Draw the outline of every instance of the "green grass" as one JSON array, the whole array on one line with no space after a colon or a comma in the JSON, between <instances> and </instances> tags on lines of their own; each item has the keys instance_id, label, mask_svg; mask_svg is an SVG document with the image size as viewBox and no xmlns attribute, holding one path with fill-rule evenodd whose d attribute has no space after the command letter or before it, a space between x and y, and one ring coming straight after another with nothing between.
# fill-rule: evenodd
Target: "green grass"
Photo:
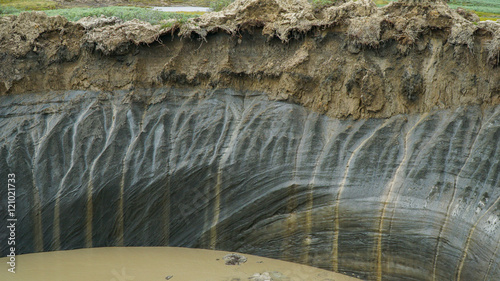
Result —
<instances>
[{"instance_id":1,"label":"green grass","mask_svg":"<svg viewBox=\"0 0 500 281\"><path fill-rule=\"evenodd\" d=\"M0 15L5 14L13 14L18 13L22 11L24 11L23 10L16 8L8 6L0 6Z\"/></svg>"},{"instance_id":2,"label":"green grass","mask_svg":"<svg viewBox=\"0 0 500 281\"><path fill-rule=\"evenodd\" d=\"M336 0L310 0L311 4L314 10L315 9L321 9L332 5L335 1Z\"/></svg>"},{"instance_id":3,"label":"green grass","mask_svg":"<svg viewBox=\"0 0 500 281\"><path fill-rule=\"evenodd\" d=\"M500 19L500 14L489 13L479 12L475 12L480 18L481 21L490 20L495 21Z\"/></svg>"},{"instance_id":4,"label":"green grass","mask_svg":"<svg viewBox=\"0 0 500 281\"><path fill-rule=\"evenodd\" d=\"M479 16L482 21L487 20L492 20L494 21L500 19L500 0L451 0L449 3L450 7L454 8L461 7L473 11Z\"/></svg>"},{"instance_id":5,"label":"green grass","mask_svg":"<svg viewBox=\"0 0 500 281\"><path fill-rule=\"evenodd\" d=\"M4 9L8 7L17 9L22 10L45 10L54 9L57 7L57 3L53 1L47 0L0 0L0 9Z\"/></svg>"},{"instance_id":6,"label":"green grass","mask_svg":"<svg viewBox=\"0 0 500 281\"><path fill-rule=\"evenodd\" d=\"M108 7L88 8L55 9L43 11L49 16L61 15L71 21L76 21L84 17L93 16L99 16L103 15L108 17L115 16L125 21L136 19L143 21L149 22L152 24L158 24L163 20L174 19L179 22L185 22L187 19L199 16L201 13L175 13L156 11L150 9L134 7L116 6L112 6ZM18 10L11 14L19 14Z\"/></svg>"},{"instance_id":7,"label":"green grass","mask_svg":"<svg viewBox=\"0 0 500 281\"><path fill-rule=\"evenodd\" d=\"M448 3L451 8L457 9L455 8L461 7L465 9L470 10L474 12L479 16L482 21L487 20L496 20L500 19L500 0L452 0ZM396 0L373 0L377 6L384 6Z\"/></svg>"},{"instance_id":8,"label":"green grass","mask_svg":"<svg viewBox=\"0 0 500 281\"><path fill-rule=\"evenodd\" d=\"M198 16L202 13L168 13L135 7L119 6L92 8L55 9L59 6L55 1L47 0L0 0L0 15L4 14L15 14L25 10L45 10L48 15L61 15L72 21L76 21L80 18L88 16L98 16L102 15L109 16L116 16L125 20L130 20L135 18L155 24L165 19L169 19L173 18L183 22L189 18ZM474 11L482 20L496 20L500 19L500 0L450 0L449 5L453 8L462 7L466 9ZM170 2L181 5L188 3L188 4L199 3L204 6L210 6L213 10L218 11L230 4L233 0L173 0ZM315 8L320 9L325 6L327 6L336 0L309 0ZM157 0L128 0L126 3L133 5L144 5L157 3ZM383 6L396 0L373 0L379 6Z\"/></svg>"},{"instance_id":9,"label":"green grass","mask_svg":"<svg viewBox=\"0 0 500 281\"><path fill-rule=\"evenodd\" d=\"M214 0L210 2L209 7L214 11L220 11L226 7L234 1L232 0Z\"/></svg>"},{"instance_id":10,"label":"green grass","mask_svg":"<svg viewBox=\"0 0 500 281\"><path fill-rule=\"evenodd\" d=\"M448 4L453 8L462 7L477 12L493 14L500 15L500 1L496 0L473 0L463 1L457 0L453 0Z\"/></svg>"}]
</instances>

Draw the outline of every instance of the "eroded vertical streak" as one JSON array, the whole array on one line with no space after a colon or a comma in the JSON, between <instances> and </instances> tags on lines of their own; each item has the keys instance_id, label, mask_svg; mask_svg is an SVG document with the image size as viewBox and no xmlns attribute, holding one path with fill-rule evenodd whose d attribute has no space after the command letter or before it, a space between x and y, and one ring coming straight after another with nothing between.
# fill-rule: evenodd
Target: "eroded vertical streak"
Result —
<instances>
[{"instance_id":1,"label":"eroded vertical streak","mask_svg":"<svg viewBox=\"0 0 500 281\"><path fill-rule=\"evenodd\" d=\"M170 244L170 215L171 217L170 210L170 203L171 205L170 198L170 176L168 176L165 191L164 213L163 227L164 241L164 246L169 246ZM167 172L168 174L168 169Z\"/></svg>"},{"instance_id":2,"label":"eroded vertical streak","mask_svg":"<svg viewBox=\"0 0 500 281\"><path fill-rule=\"evenodd\" d=\"M493 253L492 257L489 262L487 270L485 273L483 281L486 281L491 279L488 279L491 269L495 261L495 258L497 254L500 247L500 240L499 240L495 249Z\"/></svg>"},{"instance_id":3,"label":"eroded vertical streak","mask_svg":"<svg viewBox=\"0 0 500 281\"><path fill-rule=\"evenodd\" d=\"M34 238L35 252L44 252L43 241L43 233L42 220L41 201L39 191L35 179L35 168L34 160L38 157L38 153L39 149L35 149L35 154L33 158L32 167L32 172L31 170L32 175L33 187L33 200L34 204L33 209L33 214L34 228L33 230L34 234ZM42 142L42 139L39 140Z\"/></svg>"},{"instance_id":4,"label":"eroded vertical streak","mask_svg":"<svg viewBox=\"0 0 500 281\"><path fill-rule=\"evenodd\" d=\"M141 134L145 117L147 112L147 108L148 104L145 104L139 125L139 128L134 138L130 143L123 159L122 166L122 175L120 183L120 188L118 206L117 232L116 246L124 246L124 200L125 178L126 174L128 171L127 159L129 154L130 154L132 149L139 138ZM133 137L134 133L132 124L130 120L127 122L129 122L131 137Z\"/></svg>"},{"instance_id":5,"label":"eroded vertical streak","mask_svg":"<svg viewBox=\"0 0 500 281\"><path fill-rule=\"evenodd\" d=\"M55 199L54 214L53 237L53 243L52 250L56 250L54 251L60 250L60 214L59 210L60 204L60 198L59 194L57 194Z\"/></svg>"},{"instance_id":6,"label":"eroded vertical streak","mask_svg":"<svg viewBox=\"0 0 500 281\"><path fill-rule=\"evenodd\" d=\"M35 252L44 252L43 239L42 214L41 211L41 203L40 196L38 188L35 185L33 194L34 204L33 208L34 214L34 219L33 217L34 225L34 238ZM34 173L33 176L34 178Z\"/></svg>"},{"instance_id":7,"label":"eroded vertical streak","mask_svg":"<svg viewBox=\"0 0 500 281\"><path fill-rule=\"evenodd\" d=\"M289 251L288 251L292 235L297 229L297 215L296 211L297 207L297 198L294 196L296 195L298 186L297 181L297 169L299 158L299 154L303 145L304 135L305 130L311 114L308 114L304 123L303 124L299 142L294 152L294 164L292 172L292 183L288 189L287 196L287 217L285 218L286 230L286 234L283 240L282 247L282 260L289 260Z\"/></svg>"},{"instance_id":8,"label":"eroded vertical streak","mask_svg":"<svg viewBox=\"0 0 500 281\"><path fill-rule=\"evenodd\" d=\"M424 119L428 117L429 113L423 113L421 117L417 122L414 127L413 130L414 131L419 123L421 123ZM393 232L392 231L392 224L394 220L395 214L395 209L394 207L391 216L389 229L389 233ZM395 201L398 202L399 200L399 195L401 194L398 194L398 196ZM424 144L424 148L425 148L430 144L426 144L425 146ZM408 134L410 131L410 130L406 133ZM407 161L409 161L408 159Z\"/></svg>"},{"instance_id":9,"label":"eroded vertical streak","mask_svg":"<svg viewBox=\"0 0 500 281\"><path fill-rule=\"evenodd\" d=\"M171 214L170 197L171 196L170 191L171 182L170 181L170 164L168 158L166 161L165 173L166 175L164 192L163 196L164 200L162 206L163 211L161 215L162 216L162 224L161 224L163 236L162 243L163 246L169 246L170 242L170 218ZM159 121L164 117L161 114L158 119L159 120L157 124L154 125L158 126L161 130L161 134L157 136L155 131L154 148L152 165L156 165L156 156L158 152L160 146L160 142L164 134L166 134L169 136L167 131L166 133L164 124ZM168 155L171 153L170 145Z\"/></svg>"},{"instance_id":10,"label":"eroded vertical streak","mask_svg":"<svg viewBox=\"0 0 500 281\"><path fill-rule=\"evenodd\" d=\"M302 259L304 264L308 264L309 260L310 248L311 243L312 221L312 210L314 206L313 203L314 195L313 197L314 181L314 177L316 176L316 172L313 172L313 180L308 184L307 191L305 222L305 228L304 232L305 234L305 238L303 243L304 249L304 255Z\"/></svg>"},{"instance_id":11,"label":"eroded vertical streak","mask_svg":"<svg viewBox=\"0 0 500 281\"><path fill-rule=\"evenodd\" d=\"M106 141L102 150L96 158L92 162L89 172L89 180L87 186L86 218L85 229L85 244L87 248L93 247L93 192L94 188L93 177L95 167L97 163L110 144L110 137L116 126L116 122L117 110L113 103L110 103L112 110L112 119L109 131L104 130L106 134L105 139ZM107 128L107 121L105 112L103 112L104 128Z\"/></svg>"},{"instance_id":12,"label":"eroded vertical streak","mask_svg":"<svg viewBox=\"0 0 500 281\"><path fill-rule=\"evenodd\" d=\"M124 194L125 176L126 172L125 168L123 168L122 173L122 175L120 183L120 187L118 205L118 210L117 227L117 231L116 246L123 246L124 244ZM123 165L125 165L125 159L124 157L124 161Z\"/></svg>"},{"instance_id":13,"label":"eroded vertical streak","mask_svg":"<svg viewBox=\"0 0 500 281\"><path fill-rule=\"evenodd\" d=\"M212 217L212 224L210 228L210 234L209 249L216 249L217 245L217 238L218 234L217 225L219 222L220 217L221 201L222 172L222 168L224 164L229 158L232 148L236 143L240 129L244 119L243 116L240 116L238 123L234 130L232 134L228 145L224 151L217 166L217 176L216 183L214 189L214 205ZM228 127L230 120L227 119L229 108L226 104L226 109L224 115L224 125L221 134L222 135L230 129ZM216 150L219 146L219 142L220 144L223 140L222 136L217 141ZM211 159L215 160L215 156Z\"/></svg>"},{"instance_id":14,"label":"eroded vertical streak","mask_svg":"<svg viewBox=\"0 0 500 281\"><path fill-rule=\"evenodd\" d=\"M338 242L339 244L340 216L339 209L341 196L345 186L349 172L349 168L352 162L355 157L354 157L358 152L376 133L387 125L388 121L387 119L380 127L373 131L373 133L364 140L352 153L347 163L345 170L344 176L340 184L339 190L336 197L335 202L336 202L334 210L334 215L335 219L334 226L334 232L332 252L332 265L333 271L338 272L338 267L339 263L338 258Z\"/></svg>"},{"instance_id":15,"label":"eroded vertical streak","mask_svg":"<svg viewBox=\"0 0 500 281\"><path fill-rule=\"evenodd\" d=\"M93 247L92 235L93 231L93 225L92 227L93 221L93 200L92 196L93 192L93 188L92 173L89 173L89 182L87 186L87 192L86 211L85 238L85 245L88 249L89 248Z\"/></svg>"},{"instance_id":16,"label":"eroded vertical streak","mask_svg":"<svg viewBox=\"0 0 500 281\"><path fill-rule=\"evenodd\" d=\"M408 144L409 138L412 133L415 129L426 116L427 115L423 115L415 125L409 129L407 133L405 138L403 138L404 142L404 147L403 158L398 166L390 183L387 193L386 198L383 202L383 205L381 213L377 235L377 246L376 250L377 260L377 267L376 278L378 281L382 280L382 234L387 206L392 198L393 191L396 184L396 180L403 175L400 175L404 172L403 165L407 162L408 152Z\"/></svg>"},{"instance_id":17,"label":"eroded vertical streak","mask_svg":"<svg viewBox=\"0 0 500 281\"><path fill-rule=\"evenodd\" d=\"M200 192L204 192L204 200L207 200L207 204L205 208L203 208L203 224L202 233L200 239L200 247L203 247L210 248L211 242L212 229L213 225L210 222L209 216L210 217L211 215L213 219L213 216L214 210L209 210L209 199L207 199L209 195L210 189L210 187L206 187Z\"/></svg>"},{"instance_id":18,"label":"eroded vertical streak","mask_svg":"<svg viewBox=\"0 0 500 281\"><path fill-rule=\"evenodd\" d=\"M35 172L36 167L35 163L38 160L41 148L41 146L47 143L46 140L52 131L56 127L50 125L55 117L55 115L52 115L45 129L46 132L39 139L34 142L38 142L38 146L35 146L34 155L32 158L32 165L31 169L33 185L33 200L34 204L33 209L33 216L34 226L33 230L34 234L34 240L35 252L44 252L43 235L42 210L42 206L41 202L40 193L35 179L36 171Z\"/></svg>"},{"instance_id":19,"label":"eroded vertical streak","mask_svg":"<svg viewBox=\"0 0 500 281\"><path fill-rule=\"evenodd\" d=\"M461 280L461 275L465 260L468 254L468 252L474 231L476 230L477 226L479 223L484 217L487 214L500 202L500 196L487 210L487 211L483 213L475 223L471 229L466 240L466 243L460 260L458 266L456 275L456 279L454 279L458 281Z\"/></svg>"},{"instance_id":20,"label":"eroded vertical streak","mask_svg":"<svg viewBox=\"0 0 500 281\"><path fill-rule=\"evenodd\" d=\"M210 246L209 244L210 249L216 249L217 241L217 225L219 221L220 213L220 206L221 200L220 196L222 177L222 171L220 165L217 172L217 177L216 184L214 188L214 196L215 194L214 205L213 214L212 225L210 229Z\"/></svg>"},{"instance_id":21,"label":"eroded vertical streak","mask_svg":"<svg viewBox=\"0 0 500 281\"><path fill-rule=\"evenodd\" d=\"M228 146L224 152L217 166L217 176L214 188L214 206L212 212L212 224L210 227L210 233L209 248L213 250L217 249L217 225L219 222L220 217L221 199L222 173L222 166L224 162L226 162L229 157L229 151L233 145L240 127L243 118L241 118L235 131L234 131ZM224 123L222 129L221 136L218 140L215 149L216 154L218 148L220 144L223 139L222 137L227 130L228 130L227 126L229 122L227 116L229 109L227 105L224 114ZM215 154L212 156L212 161L215 161ZM208 217L206 217L205 221L208 221Z\"/></svg>"},{"instance_id":22,"label":"eroded vertical streak","mask_svg":"<svg viewBox=\"0 0 500 281\"><path fill-rule=\"evenodd\" d=\"M478 137L481 133L483 128L483 123L481 119L480 127L477 134L476 134L472 143L468 154L464 163L454 180L454 184L453 188L452 197L447 207L445 217L443 224L441 224L440 229L438 233L436 247L434 253L435 253L433 261L433 266L432 281L436 281L437 262L440 254L440 247L442 236L442 234L446 228L448 224L451 213L452 207L454 203L457 190L458 178L459 180L461 173L462 175L463 170L467 165L469 161L475 146ZM493 116L488 119L488 123Z\"/></svg>"},{"instance_id":23,"label":"eroded vertical streak","mask_svg":"<svg viewBox=\"0 0 500 281\"><path fill-rule=\"evenodd\" d=\"M290 246L291 238L296 230L297 228L297 215L296 211L297 205L297 200L294 195L296 194L297 190L297 185L292 176L292 184L288 187L287 194L287 204L286 209L287 215L285 219L284 218L286 227L285 232L281 246L281 260L290 260Z\"/></svg>"},{"instance_id":24,"label":"eroded vertical streak","mask_svg":"<svg viewBox=\"0 0 500 281\"><path fill-rule=\"evenodd\" d=\"M176 160L178 161L179 152L176 148L176 145L182 142L180 139L182 130L186 123L185 112L193 111L191 104L194 98L193 96L189 96L183 100L183 102L175 109L172 121L166 126L169 127L170 132L168 137L170 146L168 157L168 161L169 173L168 172L169 179L168 202L171 202L171 192L175 193L176 186L170 184L171 176L175 174L177 165ZM200 238L200 247L204 247L209 244L207 234L204 231ZM203 231L208 230L208 223L207 208L203 208L203 223L204 221ZM169 211L165 210L166 219L168 219L168 224L170 224L170 220L171 212L170 207L168 207ZM202 190L196 190L196 198L199 198L200 193L206 192L206 187ZM191 213L185 213L181 211L181 217L184 221ZM173 93L174 105L179 101L177 94ZM170 228L167 232L170 238Z\"/></svg>"},{"instance_id":25,"label":"eroded vertical streak","mask_svg":"<svg viewBox=\"0 0 500 281\"><path fill-rule=\"evenodd\" d=\"M81 113L75 122L73 126L71 149L70 164L68 169L62 179L55 196L54 214L53 229L53 239L54 243L53 246L53 250L60 250L61 246L61 242L60 237L61 236L60 229L60 199L61 195L66 179L73 168L75 164L75 156L76 140L76 136L78 131L78 127L82 121L89 111L93 104L94 103L90 103L86 109Z\"/></svg>"},{"instance_id":26,"label":"eroded vertical streak","mask_svg":"<svg viewBox=\"0 0 500 281\"><path fill-rule=\"evenodd\" d=\"M315 162L315 168L313 172L312 178L307 188L306 214L305 215L305 228L304 232L306 236L303 244L305 249L304 250L303 263L308 264L309 259L311 239L312 227L312 212L314 205L314 195L313 195L315 184L316 178L319 170L319 166L320 160L324 158L324 154L326 149L331 142L333 133L331 130L327 137L327 141L322 147L318 157Z\"/></svg>"},{"instance_id":27,"label":"eroded vertical streak","mask_svg":"<svg viewBox=\"0 0 500 281\"><path fill-rule=\"evenodd\" d=\"M213 213L212 224L210 231L210 237L209 248L215 250L217 246L217 225L219 221L220 217L221 192L222 176L222 158L218 166L217 170L217 174L216 183L214 189L215 196ZM229 119L228 121L227 116L229 109L226 103L224 118L224 122L221 134L215 146L214 153L210 162L215 161L218 149L221 144L223 140L224 133L228 130L227 125L228 127ZM208 218L205 219L208 220Z\"/></svg>"}]
</instances>

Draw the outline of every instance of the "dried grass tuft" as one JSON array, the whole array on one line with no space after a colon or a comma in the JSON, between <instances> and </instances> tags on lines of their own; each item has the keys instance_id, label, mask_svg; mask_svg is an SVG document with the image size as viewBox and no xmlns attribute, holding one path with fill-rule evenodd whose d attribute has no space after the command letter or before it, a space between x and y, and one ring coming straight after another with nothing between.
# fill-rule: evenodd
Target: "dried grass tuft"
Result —
<instances>
[{"instance_id":1,"label":"dried grass tuft","mask_svg":"<svg viewBox=\"0 0 500 281\"><path fill-rule=\"evenodd\" d=\"M452 26L450 35L449 36L449 43L455 45L463 45L467 46L471 51L474 46L474 34L478 27L472 23L468 22L464 22L462 23L456 23Z\"/></svg>"},{"instance_id":2,"label":"dried grass tuft","mask_svg":"<svg viewBox=\"0 0 500 281\"><path fill-rule=\"evenodd\" d=\"M95 49L107 55L112 54L119 54L127 52L130 44L135 44L135 45L152 43L158 40L159 34L159 26L154 26L149 23L134 19L123 23L95 28L87 32L86 39L87 42L95 46Z\"/></svg>"},{"instance_id":3,"label":"dried grass tuft","mask_svg":"<svg viewBox=\"0 0 500 281\"><path fill-rule=\"evenodd\" d=\"M409 46L415 44L419 37L421 33L423 33L427 25L426 21L422 18L415 18L407 19L402 17L398 17L394 22L395 29L399 34L397 38L400 45Z\"/></svg>"}]
</instances>

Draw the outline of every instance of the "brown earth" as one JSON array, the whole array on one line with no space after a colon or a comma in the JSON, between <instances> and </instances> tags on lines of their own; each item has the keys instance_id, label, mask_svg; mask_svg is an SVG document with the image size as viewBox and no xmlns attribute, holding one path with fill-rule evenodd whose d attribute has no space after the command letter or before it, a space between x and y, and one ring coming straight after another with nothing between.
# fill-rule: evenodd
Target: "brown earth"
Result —
<instances>
[{"instance_id":1,"label":"brown earth","mask_svg":"<svg viewBox=\"0 0 500 281\"><path fill-rule=\"evenodd\" d=\"M140 21L123 22L117 19L87 18L73 24L61 17L49 18L42 13L28 13L0 18L0 94L5 95L70 89L108 91L124 89L170 87L186 87L200 92L216 88L230 88L240 91L257 91L267 93L270 99L297 103L333 117L346 118L388 117L396 114L424 112L440 108L449 108L475 104L486 106L500 104L500 22L470 22L475 19L462 11L458 12L439 1L402 1L378 8L369 0L348 1L315 12L306 0L238 0L221 12L206 14L183 25L173 23L154 26Z\"/></svg>"}]
</instances>

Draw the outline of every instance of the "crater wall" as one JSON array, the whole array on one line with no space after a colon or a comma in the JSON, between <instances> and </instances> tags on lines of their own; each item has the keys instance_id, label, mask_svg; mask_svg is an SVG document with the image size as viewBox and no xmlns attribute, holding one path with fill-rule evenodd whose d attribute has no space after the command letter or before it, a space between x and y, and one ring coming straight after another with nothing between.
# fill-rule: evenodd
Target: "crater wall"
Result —
<instances>
[{"instance_id":1,"label":"crater wall","mask_svg":"<svg viewBox=\"0 0 500 281\"><path fill-rule=\"evenodd\" d=\"M371 280L381 276L387 280L496 280L500 275L499 228L500 204L500 145L500 106L482 110L479 106L433 111L425 114L399 115L386 119L338 120L289 103L270 101L265 94L222 90L194 94L190 91L168 88L153 90L108 93L84 91L73 91L18 95L3 97L0 119L1 137L1 178L14 171L17 176L18 245L21 253L90 247L115 246L176 246L210 248L254 254L298 262L349 273ZM6 189L1 189L1 197L6 198ZM8 249L2 244L2 254Z\"/></svg>"}]
</instances>

